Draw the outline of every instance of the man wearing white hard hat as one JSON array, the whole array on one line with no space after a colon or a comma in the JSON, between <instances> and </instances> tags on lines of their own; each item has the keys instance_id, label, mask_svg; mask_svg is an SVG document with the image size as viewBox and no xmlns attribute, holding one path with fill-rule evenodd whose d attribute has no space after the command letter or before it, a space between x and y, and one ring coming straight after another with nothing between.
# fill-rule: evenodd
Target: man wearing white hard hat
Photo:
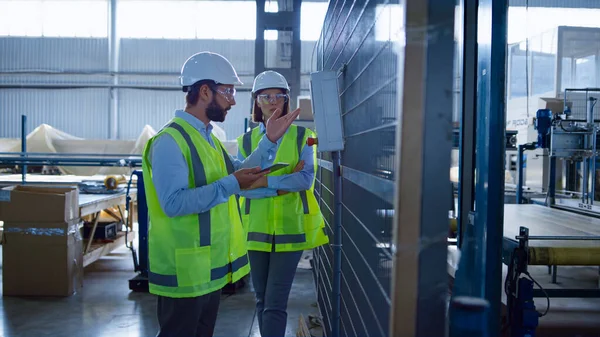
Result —
<instances>
[{"instance_id":1,"label":"man wearing white hard hat","mask_svg":"<svg viewBox=\"0 0 600 337\"><path fill-rule=\"evenodd\" d=\"M236 282L249 272L245 233L236 196L241 190L251 188L254 183L267 172L260 172L261 161L286 131L298 114L299 110L285 116L278 112L267 121L266 134L260 140L257 149L242 162L228 155L222 143L211 133L211 121L223 122L228 111L235 103L235 85L242 85L233 66L227 59L217 53L201 52L190 57L184 64L181 71L181 84L186 95L186 106L184 110L177 110L173 119L148 141L143 154L143 172L150 223L148 233L149 292L158 296L157 314L160 328L157 336L212 336L219 306L221 290L226 284Z\"/></svg>"}]
</instances>

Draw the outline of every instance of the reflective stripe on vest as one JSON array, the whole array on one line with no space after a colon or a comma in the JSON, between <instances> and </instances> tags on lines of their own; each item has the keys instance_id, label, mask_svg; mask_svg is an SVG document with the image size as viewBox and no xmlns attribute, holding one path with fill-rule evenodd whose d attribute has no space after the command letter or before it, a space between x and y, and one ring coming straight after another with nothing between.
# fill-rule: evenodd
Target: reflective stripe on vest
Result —
<instances>
[{"instance_id":1,"label":"reflective stripe on vest","mask_svg":"<svg viewBox=\"0 0 600 337\"><path fill-rule=\"evenodd\" d=\"M205 170L196 147L192 141L190 135L178 124L174 122L166 126L175 130L180 133L190 150L195 186L199 187L207 185ZM220 267L211 268L211 282L225 277L229 273L233 273L248 264L248 259L246 253L232 262ZM211 246L211 216L209 211L198 214L199 228L199 243L200 247ZM166 275L154 273L148 270L148 276L149 282L160 286L173 287L178 287L177 275ZM229 174L233 173L233 165L224 147L219 144L214 145L220 147L223 155L227 170Z\"/></svg>"},{"instance_id":2,"label":"reflective stripe on vest","mask_svg":"<svg viewBox=\"0 0 600 337\"><path fill-rule=\"evenodd\" d=\"M211 269L211 281L217 280L224 277L229 273L233 273L237 271L241 268L248 264L248 259L247 255L243 255L231 263L224 266ZM148 276L149 282L161 286L176 287L178 286L177 277L176 275L165 275L154 273L148 270Z\"/></svg>"},{"instance_id":3,"label":"reflective stripe on vest","mask_svg":"<svg viewBox=\"0 0 600 337\"><path fill-rule=\"evenodd\" d=\"M299 159L304 144L304 140L306 129L304 128L297 128L297 138L296 136L297 143L297 147ZM252 151L252 147L251 140L252 132L247 132L243 137L243 148L247 158ZM309 214L310 209L309 208L307 197L307 191L300 191L299 193L303 206L304 214ZM251 199L245 199L245 215L250 214ZM296 243L299 241L291 241L289 242L279 242L282 243ZM257 241L263 241L261 240L254 240Z\"/></svg>"}]
</instances>

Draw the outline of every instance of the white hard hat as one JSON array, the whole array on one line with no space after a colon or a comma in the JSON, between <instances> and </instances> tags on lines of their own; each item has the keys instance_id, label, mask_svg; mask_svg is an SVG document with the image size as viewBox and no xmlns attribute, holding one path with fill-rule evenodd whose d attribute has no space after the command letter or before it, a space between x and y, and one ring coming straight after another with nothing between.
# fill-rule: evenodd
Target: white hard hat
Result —
<instances>
[{"instance_id":1,"label":"white hard hat","mask_svg":"<svg viewBox=\"0 0 600 337\"><path fill-rule=\"evenodd\" d=\"M289 86L284 76L274 71L269 70L263 72L256 76L253 85L252 92L254 95L257 91L270 88L278 88L283 89L289 91Z\"/></svg>"},{"instance_id":2,"label":"white hard hat","mask_svg":"<svg viewBox=\"0 0 600 337\"><path fill-rule=\"evenodd\" d=\"M212 80L218 84L235 85L241 85L243 84L239 78L233 66L226 58L219 54L211 52L200 52L193 55L187 59L182 67L180 79L182 86L190 86L199 81L204 80Z\"/></svg>"}]
</instances>

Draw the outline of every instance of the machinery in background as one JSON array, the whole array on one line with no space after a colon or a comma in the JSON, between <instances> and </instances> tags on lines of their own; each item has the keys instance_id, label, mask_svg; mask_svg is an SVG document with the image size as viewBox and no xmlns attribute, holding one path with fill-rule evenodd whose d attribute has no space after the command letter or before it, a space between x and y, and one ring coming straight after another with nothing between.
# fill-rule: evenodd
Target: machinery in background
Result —
<instances>
[{"instance_id":1,"label":"machinery in background","mask_svg":"<svg viewBox=\"0 0 600 337\"><path fill-rule=\"evenodd\" d=\"M600 289L569 289L565 288L551 289L543 289L539 283L535 281L528 271L528 266L545 266L568 265L593 266L598 262L595 257L600 252L599 248L579 247L558 247L542 246L530 247L529 242L533 240L547 241L552 240L567 240L571 241L586 240L600 240L597 236L530 236L528 228L521 226L519 230L519 235L514 239L503 237L503 263L508 266L508 273L503 287L507 297L507 319L504 328L510 330L510 337L534 336L540 318L547 314L550 308L550 298L600 298ZM540 313L535 309L534 298L546 297L547 305L544 313Z\"/></svg>"},{"instance_id":2,"label":"machinery in background","mask_svg":"<svg viewBox=\"0 0 600 337\"><path fill-rule=\"evenodd\" d=\"M536 149L547 149L550 159L550 170L547 194L544 204L548 206L555 206L600 214L600 207L594 205L594 196L596 192L596 174L598 151L598 145L600 141L598 132L599 128L595 123L594 109L600 95L600 89L566 89L564 96L564 110L560 112L555 112L548 109L539 109L536 113L535 128L538 132L537 141L524 144L518 146L517 167L518 171L517 188L517 203L523 203L523 163L524 151ZM582 179L580 191L568 191L572 194L578 195L578 199L570 198L556 198L556 171L557 159L561 159L571 167L571 171L579 166L582 170ZM585 114L581 113L582 104L575 105L576 113L568 106L569 93L577 93L585 102ZM591 95L596 92L596 96Z\"/></svg>"},{"instance_id":3,"label":"machinery in background","mask_svg":"<svg viewBox=\"0 0 600 337\"><path fill-rule=\"evenodd\" d=\"M539 322L539 318L547 313L549 308L549 297L546 313L540 314L536 309L534 302L534 283L535 282L527 270L527 266L529 254L528 237L528 229L524 227L520 227L518 240L518 244L515 248L505 250L507 257L502 259L508 266L508 273L505 281L504 288L507 298L507 310L506 321L503 328L504 330L509 329L509 337L535 336L535 331Z\"/></svg>"}]
</instances>

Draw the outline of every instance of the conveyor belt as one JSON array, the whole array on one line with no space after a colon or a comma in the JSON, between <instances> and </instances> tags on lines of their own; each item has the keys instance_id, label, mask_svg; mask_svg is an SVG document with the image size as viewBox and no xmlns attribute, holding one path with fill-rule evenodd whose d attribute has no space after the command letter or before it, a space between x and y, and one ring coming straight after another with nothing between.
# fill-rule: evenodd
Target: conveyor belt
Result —
<instances>
[{"instance_id":1,"label":"conveyor belt","mask_svg":"<svg viewBox=\"0 0 600 337\"><path fill-rule=\"evenodd\" d=\"M600 236L600 219L562 210L531 204L508 204L504 206L504 236L513 239L519 234L519 227L522 226L529 228L529 236ZM590 240L573 241L559 240L532 240L528 242L530 247L550 247L554 248L567 247L592 248L590 247L600 248L600 240L596 241Z\"/></svg>"}]
</instances>

